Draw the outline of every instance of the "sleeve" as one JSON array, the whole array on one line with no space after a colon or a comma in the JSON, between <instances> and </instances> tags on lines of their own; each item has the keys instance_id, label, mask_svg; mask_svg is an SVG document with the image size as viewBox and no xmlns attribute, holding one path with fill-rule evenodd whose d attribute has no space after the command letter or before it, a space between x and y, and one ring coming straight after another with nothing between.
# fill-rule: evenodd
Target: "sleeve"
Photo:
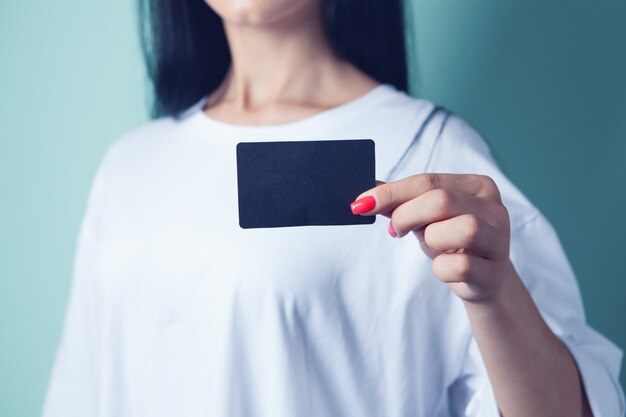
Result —
<instances>
[{"instance_id":1,"label":"sleeve","mask_svg":"<svg viewBox=\"0 0 626 417\"><path fill-rule=\"evenodd\" d=\"M425 170L431 172L472 173L488 175L497 183L511 219L511 241L510 258L542 316L555 335L566 345L576 362L594 417L622 417L625 411L624 394L618 380L623 352L614 344L587 324L577 281L554 228L501 171L491 156L489 148L480 135L466 122L453 114L447 120L433 148L431 159ZM449 396L452 411L461 416L491 416L497 406L482 360L474 340L471 340L466 357L457 379L450 387Z\"/></svg>"},{"instance_id":2,"label":"sleeve","mask_svg":"<svg viewBox=\"0 0 626 417\"><path fill-rule=\"evenodd\" d=\"M512 232L511 258L519 274L532 296L544 319L555 335L566 345L576 362L594 417L619 417L625 415L624 394L619 383L619 374L622 358L622 351L609 340L595 330L586 323L583 306L576 279L555 231L542 214L538 213L534 217L520 226Z\"/></svg>"},{"instance_id":3,"label":"sleeve","mask_svg":"<svg viewBox=\"0 0 626 417\"><path fill-rule=\"evenodd\" d=\"M79 228L73 266L72 279L62 332L52 369L42 413L43 417L87 417L96 415L97 369L97 338L98 330L95 324L95 300L92 279L98 239L98 224L104 201L104 191L105 187L103 163L101 163L92 181L84 215Z\"/></svg>"},{"instance_id":4,"label":"sleeve","mask_svg":"<svg viewBox=\"0 0 626 417\"><path fill-rule=\"evenodd\" d=\"M486 369L483 364L481 355L476 340L472 337L466 351L461 370L458 377L448 390L448 404L452 415L456 417L501 417L495 398L495 395L489 380Z\"/></svg>"}]
</instances>

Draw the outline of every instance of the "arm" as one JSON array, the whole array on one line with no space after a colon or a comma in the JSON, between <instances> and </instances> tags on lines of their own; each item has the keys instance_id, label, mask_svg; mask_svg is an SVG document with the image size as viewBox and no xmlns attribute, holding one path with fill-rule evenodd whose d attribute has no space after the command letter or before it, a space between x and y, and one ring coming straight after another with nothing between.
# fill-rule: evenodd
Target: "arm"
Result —
<instances>
[{"instance_id":1,"label":"arm","mask_svg":"<svg viewBox=\"0 0 626 417\"><path fill-rule=\"evenodd\" d=\"M77 239L70 294L68 300L63 328L47 389L41 416L48 417L92 416L97 415L96 366L98 347L95 292L93 285L93 265L97 250L99 217L103 204L105 184L103 168L102 162L92 182L86 207L81 223Z\"/></svg>"},{"instance_id":2,"label":"arm","mask_svg":"<svg viewBox=\"0 0 626 417\"><path fill-rule=\"evenodd\" d=\"M403 237L412 231L417 235L425 252L433 258L433 269L437 277L444 282L464 301L476 339L494 389L499 409L505 417L520 416L587 416L591 415L575 362L567 349L546 324L509 259L510 234L508 213L501 200L498 188L491 178L477 175L419 174L386 184L380 182L377 187L362 194L353 205L354 214L383 214L390 218L390 234L395 237Z\"/></svg>"},{"instance_id":3,"label":"arm","mask_svg":"<svg viewBox=\"0 0 626 417\"><path fill-rule=\"evenodd\" d=\"M583 416L587 417L592 415L574 360L565 346L551 331L541 316L529 294L510 261L505 276L498 290L485 300L477 301L464 301L473 331L485 363L503 417L516 416Z\"/></svg>"}]
</instances>

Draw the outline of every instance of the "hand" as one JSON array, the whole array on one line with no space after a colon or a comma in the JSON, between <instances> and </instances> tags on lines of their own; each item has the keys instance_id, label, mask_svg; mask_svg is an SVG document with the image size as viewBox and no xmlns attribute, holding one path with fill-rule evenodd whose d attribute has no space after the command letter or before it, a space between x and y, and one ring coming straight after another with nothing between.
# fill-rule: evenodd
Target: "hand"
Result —
<instances>
[{"instance_id":1,"label":"hand","mask_svg":"<svg viewBox=\"0 0 626 417\"><path fill-rule=\"evenodd\" d=\"M419 174L388 183L377 181L377 186L361 194L350 206L354 214L369 215L382 214L390 218L388 229L391 236L401 238L411 232L416 235L425 253L433 259L433 271L439 280L448 284L457 296L467 301L481 301L495 293L502 281L513 270L509 258L510 236L510 226L508 213L501 200L500 193L494 181L488 176L461 174Z\"/></svg>"}]
</instances>

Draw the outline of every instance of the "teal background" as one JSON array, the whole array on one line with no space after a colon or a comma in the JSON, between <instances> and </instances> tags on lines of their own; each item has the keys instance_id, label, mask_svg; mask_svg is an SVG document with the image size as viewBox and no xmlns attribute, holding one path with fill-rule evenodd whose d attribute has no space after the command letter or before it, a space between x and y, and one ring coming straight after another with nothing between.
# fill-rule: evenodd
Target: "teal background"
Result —
<instances>
[{"instance_id":1,"label":"teal background","mask_svg":"<svg viewBox=\"0 0 626 417\"><path fill-rule=\"evenodd\" d=\"M413 92L444 105L469 120L486 138L505 171L555 225L580 282L589 322L623 349L626 345L625 319L626 274L623 266L626 230L626 26L626 1L558 1L434 0L413 2L416 41L412 44ZM63 320L77 233L91 179L106 147L121 134L147 119L147 85L137 42L133 1L129 0L69 0L24 2L0 0L0 307L0 416L35 416L39 414Z\"/></svg>"}]
</instances>

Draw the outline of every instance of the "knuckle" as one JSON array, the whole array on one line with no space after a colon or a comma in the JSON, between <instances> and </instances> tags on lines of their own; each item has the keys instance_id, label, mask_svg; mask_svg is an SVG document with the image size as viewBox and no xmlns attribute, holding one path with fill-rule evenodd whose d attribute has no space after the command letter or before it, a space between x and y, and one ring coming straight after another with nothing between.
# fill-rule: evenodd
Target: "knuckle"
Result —
<instances>
[{"instance_id":1,"label":"knuckle","mask_svg":"<svg viewBox=\"0 0 626 417\"><path fill-rule=\"evenodd\" d=\"M480 180L483 185L488 188L491 188L496 187L495 181L489 176L487 175L479 175Z\"/></svg>"},{"instance_id":2,"label":"knuckle","mask_svg":"<svg viewBox=\"0 0 626 417\"><path fill-rule=\"evenodd\" d=\"M471 184L475 187L479 189L482 187L482 178L483 176L479 174L466 174L465 176Z\"/></svg>"},{"instance_id":3,"label":"knuckle","mask_svg":"<svg viewBox=\"0 0 626 417\"><path fill-rule=\"evenodd\" d=\"M462 222L462 226L465 234L467 238L468 242L475 242L478 238L480 231L481 224L477 216L472 214L467 214L469 215L464 216Z\"/></svg>"},{"instance_id":4,"label":"knuckle","mask_svg":"<svg viewBox=\"0 0 626 417\"><path fill-rule=\"evenodd\" d=\"M481 187L487 195L492 196L499 201L500 199L500 194L499 189L496 183L491 176L484 175L480 175L480 181L482 185Z\"/></svg>"},{"instance_id":5,"label":"knuckle","mask_svg":"<svg viewBox=\"0 0 626 417\"><path fill-rule=\"evenodd\" d=\"M454 256L455 260L455 266L454 268L457 276L464 280L468 279L471 275L471 264L469 256L462 254L458 254Z\"/></svg>"},{"instance_id":6,"label":"knuckle","mask_svg":"<svg viewBox=\"0 0 626 417\"><path fill-rule=\"evenodd\" d=\"M507 207L503 204L501 206L500 204L502 215L508 220L509 218L509 211Z\"/></svg>"},{"instance_id":7,"label":"knuckle","mask_svg":"<svg viewBox=\"0 0 626 417\"><path fill-rule=\"evenodd\" d=\"M449 274L446 274L446 267L444 259L445 258L440 255L441 256L437 256L433 259L432 266L432 270L434 274L438 277L445 277Z\"/></svg>"},{"instance_id":8,"label":"knuckle","mask_svg":"<svg viewBox=\"0 0 626 417\"><path fill-rule=\"evenodd\" d=\"M381 201L382 205L386 206L390 204L394 201L393 198L394 198L393 193L393 188L389 184L385 184L381 186L380 185L379 194L379 200Z\"/></svg>"},{"instance_id":9,"label":"knuckle","mask_svg":"<svg viewBox=\"0 0 626 417\"><path fill-rule=\"evenodd\" d=\"M500 221L504 223L508 223L509 221L509 210L503 205L505 204L497 204L495 210L495 215Z\"/></svg>"},{"instance_id":10,"label":"knuckle","mask_svg":"<svg viewBox=\"0 0 626 417\"><path fill-rule=\"evenodd\" d=\"M508 209L503 205L500 205L499 209L500 211L503 225L507 227L508 228L510 228L510 218Z\"/></svg>"},{"instance_id":11,"label":"knuckle","mask_svg":"<svg viewBox=\"0 0 626 417\"><path fill-rule=\"evenodd\" d=\"M430 190L439 188L439 179L437 175L431 174L422 174L422 184L425 190Z\"/></svg>"}]
</instances>

